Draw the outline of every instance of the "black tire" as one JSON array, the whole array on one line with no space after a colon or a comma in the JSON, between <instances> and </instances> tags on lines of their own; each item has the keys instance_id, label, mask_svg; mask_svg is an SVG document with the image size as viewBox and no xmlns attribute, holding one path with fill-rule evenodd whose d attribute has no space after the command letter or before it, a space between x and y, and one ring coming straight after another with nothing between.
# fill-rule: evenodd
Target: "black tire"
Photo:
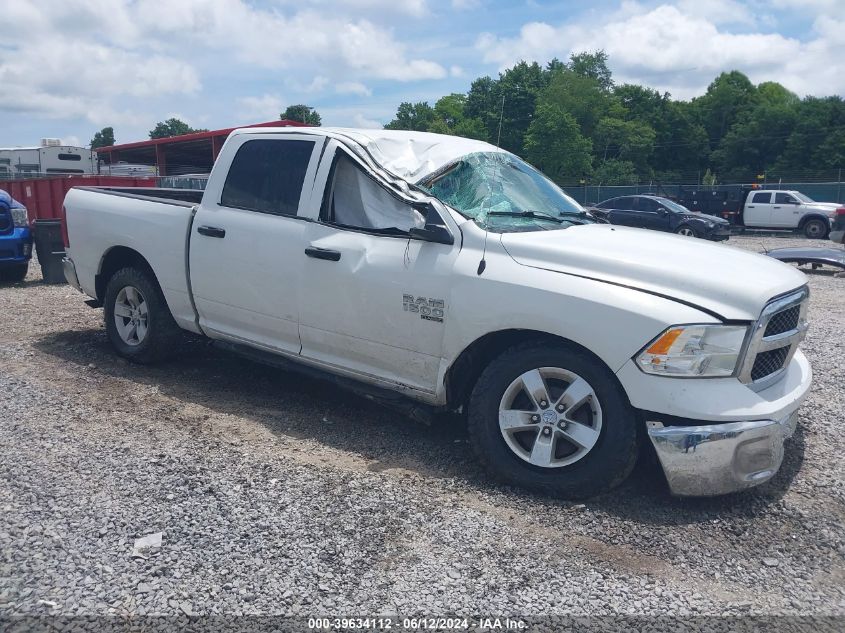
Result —
<instances>
[{"instance_id":1,"label":"black tire","mask_svg":"<svg viewBox=\"0 0 845 633\"><path fill-rule=\"evenodd\" d=\"M25 279L28 271L29 263L27 263L6 268L0 274L0 279L14 283L21 282Z\"/></svg>"},{"instance_id":2,"label":"black tire","mask_svg":"<svg viewBox=\"0 0 845 633\"><path fill-rule=\"evenodd\" d=\"M683 235L690 237L694 237L698 238L700 236L696 230L692 227L686 224L679 226L675 231L676 234Z\"/></svg>"},{"instance_id":3,"label":"black tire","mask_svg":"<svg viewBox=\"0 0 845 633\"><path fill-rule=\"evenodd\" d=\"M588 355L564 345L539 341L510 348L486 367L473 389L469 402L468 427L473 449L480 461L493 476L504 482L558 497L570 499L588 498L607 491L622 483L634 467L638 454L637 417L613 374L600 362ZM499 426L499 406L505 392L513 381L524 373L539 367L557 367L576 374L588 382L599 400L603 421L598 441L586 455L570 465L552 468L532 465L519 456L507 445Z\"/></svg>"},{"instance_id":4,"label":"black tire","mask_svg":"<svg viewBox=\"0 0 845 633\"><path fill-rule=\"evenodd\" d=\"M151 273L132 267L117 270L107 283L104 299L104 317L107 336L118 354L124 358L136 363L145 364L160 362L171 357L178 348L182 338L181 330L175 322L158 285ZM126 287L136 288L144 299L147 306L147 328L145 336L139 343L131 345L124 341L118 331L115 316L115 305L119 293Z\"/></svg>"},{"instance_id":5,"label":"black tire","mask_svg":"<svg viewBox=\"0 0 845 633\"><path fill-rule=\"evenodd\" d=\"M809 239L823 239L827 237L829 227L825 222L820 219L813 218L809 220L804 224L803 229L805 236Z\"/></svg>"}]
</instances>

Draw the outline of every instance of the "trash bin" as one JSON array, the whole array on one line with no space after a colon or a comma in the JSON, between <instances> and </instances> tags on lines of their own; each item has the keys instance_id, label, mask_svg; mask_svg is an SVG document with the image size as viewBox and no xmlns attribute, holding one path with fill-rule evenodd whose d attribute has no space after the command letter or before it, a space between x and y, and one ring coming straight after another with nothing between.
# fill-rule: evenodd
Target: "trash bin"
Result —
<instances>
[{"instance_id":1,"label":"trash bin","mask_svg":"<svg viewBox=\"0 0 845 633\"><path fill-rule=\"evenodd\" d=\"M36 219L34 223L33 230L37 257L41 268L44 283L51 284L57 284L66 283L62 262L65 255L65 249L62 234L62 219Z\"/></svg>"}]
</instances>

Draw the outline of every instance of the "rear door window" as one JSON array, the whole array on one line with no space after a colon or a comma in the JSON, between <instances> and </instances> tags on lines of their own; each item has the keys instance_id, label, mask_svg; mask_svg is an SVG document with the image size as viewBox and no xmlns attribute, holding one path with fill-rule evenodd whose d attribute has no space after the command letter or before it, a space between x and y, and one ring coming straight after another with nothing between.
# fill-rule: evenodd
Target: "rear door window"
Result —
<instances>
[{"instance_id":1,"label":"rear door window","mask_svg":"<svg viewBox=\"0 0 845 633\"><path fill-rule=\"evenodd\" d=\"M307 140L259 139L245 142L237 151L227 175L222 194L220 204L224 206L277 215L293 216L297 214L305 176L315 143Z\"/></svg>"},{"instance_id":2,"label":"rear door window","mask_svg":"<svg viewBox=\"0 0 845 633\"><path fill-rule=\"evenodd\" d=\"M770 203L771 199L771 192L759 192L752 195L752 203L757 204L766 204Z\"/></svg>"}]
</instances>

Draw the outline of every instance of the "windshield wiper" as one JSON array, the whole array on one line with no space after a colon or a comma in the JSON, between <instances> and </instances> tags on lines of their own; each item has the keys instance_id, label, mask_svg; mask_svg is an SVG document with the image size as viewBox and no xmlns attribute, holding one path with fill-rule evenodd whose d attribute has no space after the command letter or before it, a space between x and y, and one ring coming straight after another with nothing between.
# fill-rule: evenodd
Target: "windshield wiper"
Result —
<instances>
[{"instance_id":1,"label":"windshield wiper","mask_svg":"<svg viewBox=\"0 0 845 633\"><path fill-rule=\"evenodd\" d=\"M561 224L569 221L550 214L528 210L522 211L492 211L487 213L487 216L494 216L517 217L537 219L546 220Z\"/></svg>"}]
</instances>

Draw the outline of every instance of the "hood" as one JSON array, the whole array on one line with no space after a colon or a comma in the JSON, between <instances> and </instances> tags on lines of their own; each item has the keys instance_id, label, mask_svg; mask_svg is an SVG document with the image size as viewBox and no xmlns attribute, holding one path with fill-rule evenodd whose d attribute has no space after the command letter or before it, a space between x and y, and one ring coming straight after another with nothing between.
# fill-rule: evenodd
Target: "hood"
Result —
<instances>
[{"instance_id":1,"label":"hood","mask_svg":"<svg viewBox=\"0 0 845 633\"><path fill-rule=\"evenodd\" d=\"M833 216L837 208L842 208L843 204L832 203L814 202L812 203L808 203L804 205L806 208L821 211L825 213L830 216Z\"/></svg>"},{"instance_id":2,"label":"hood","mask_svg":"<svg viewBox=\"0 0 845 633\"><path fill-rule=\"evenodd\" d=\"M506 233L501 236L502 245L514 260L521 265L577 275L631 287L695 305L728 320L755 320L769 300L806 284L806 276L793 267L757 254L696 239L653 231L601 224L576 226L563 230L539 232Z\"/></svg>"}]
</instances>

